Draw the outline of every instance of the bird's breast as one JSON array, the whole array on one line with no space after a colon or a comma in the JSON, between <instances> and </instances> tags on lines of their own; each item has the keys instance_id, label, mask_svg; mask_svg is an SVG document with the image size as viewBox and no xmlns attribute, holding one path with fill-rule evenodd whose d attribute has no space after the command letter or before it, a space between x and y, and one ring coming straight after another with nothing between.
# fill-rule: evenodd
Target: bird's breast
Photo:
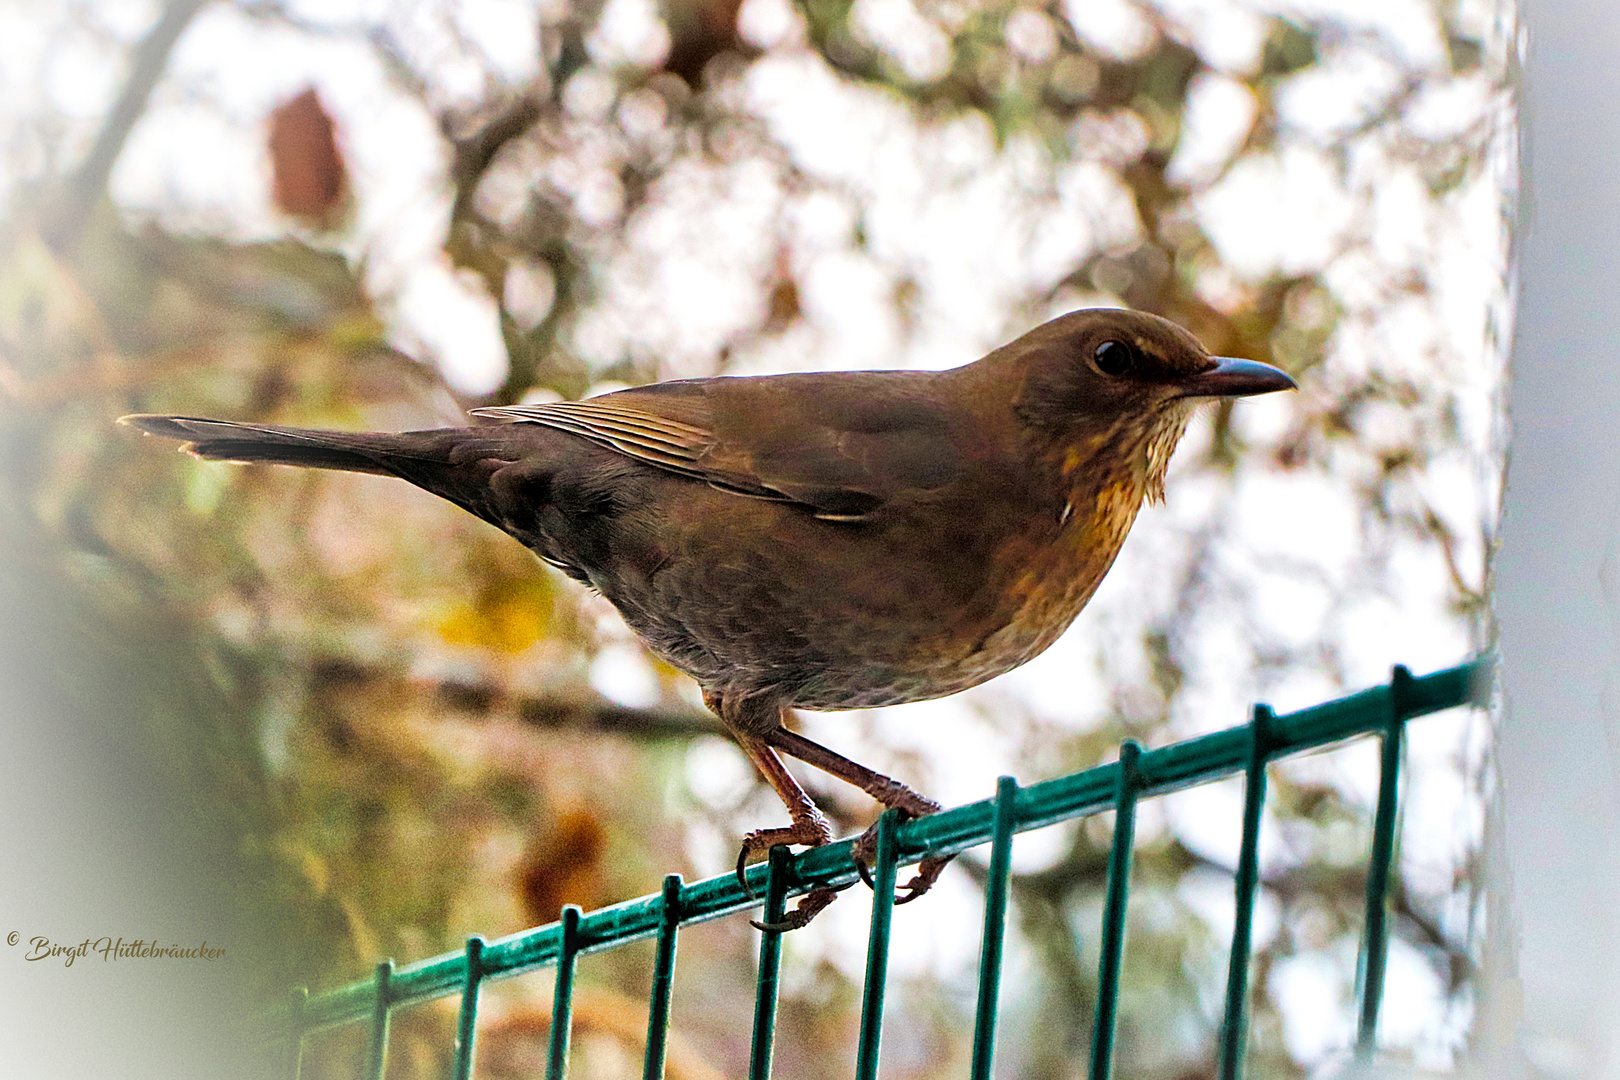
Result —
<instances>
[{"instance_id":1,"label":"bird's breast","mask_svg":"<svg viewBox=\"0 0 1620 1080\"><path fill-rule=\"evenodd\" d=\"M1123 481L1072 493L1058 513L1053 529L1008 537L995 563L1008 569L992 591L1002 599L977 650L979 662L998 669L996 675L1016 667L1044 651L1063 633L1091 598L1119 552L1143 499L1139 486Z\"/></svg>"}]
</instances>

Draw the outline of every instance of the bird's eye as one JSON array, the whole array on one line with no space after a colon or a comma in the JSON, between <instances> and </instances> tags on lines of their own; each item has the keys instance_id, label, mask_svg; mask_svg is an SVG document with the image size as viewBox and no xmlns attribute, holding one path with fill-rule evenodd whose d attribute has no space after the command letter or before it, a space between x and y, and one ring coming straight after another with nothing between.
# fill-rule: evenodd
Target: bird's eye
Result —
<instances>
[{"instance_id":1,"label":"bird's eye","mask_svg":"<svg viewBox=\"0 0 1620 1080\"><path fill-rule=\"evenodd\" d=\"M1098 369L1106 375L1118 377L1128 374L1135 365L1136 357L1135 352L1130 346L1118 341L1109 340L1099 345L1094 354L1094 360Z\"/></svg>"}]
</instances>

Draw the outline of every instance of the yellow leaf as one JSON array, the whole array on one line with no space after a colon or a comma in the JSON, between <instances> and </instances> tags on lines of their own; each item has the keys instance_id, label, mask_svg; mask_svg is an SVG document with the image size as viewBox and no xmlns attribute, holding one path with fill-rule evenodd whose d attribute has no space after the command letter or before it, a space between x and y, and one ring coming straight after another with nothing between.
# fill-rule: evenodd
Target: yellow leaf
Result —
<instances>
[{"instance_id":1,"label":"yellow leaf","mask_svg":"<svg viewBox=\"0 0 1620 1080\"><path fill-rule=\"evenodd\" d=\"M528 649L548 635L552 623L553 601L547 582L536 580L498 582L489 587L476 603L457 603L437 624L437 631L444 640L452 644L487 648L509 653L517 653Z\"/></svg>"}]
</instances>

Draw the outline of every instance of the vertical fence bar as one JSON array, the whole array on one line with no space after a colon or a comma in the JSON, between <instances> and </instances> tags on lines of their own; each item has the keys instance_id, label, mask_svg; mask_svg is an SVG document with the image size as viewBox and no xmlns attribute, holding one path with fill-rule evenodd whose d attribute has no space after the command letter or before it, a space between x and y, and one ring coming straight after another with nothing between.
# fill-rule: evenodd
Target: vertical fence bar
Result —
<instances>
[{"instance_id":1,"label":"vertical fence bar","mask_svg":"<svg viewBox=\"0 0 1620 1080\"><path fill-rule=\"evenodd\" d=\"M1251 749L1245 777L1245 796L1240 853L1235 875L1235 922L1229 958L1229 971L1220 1051L1219 1080L1239 1080L1243 1069L1247 1030L1246 1011L1249 963L1252 946L1253 909L1258 879L1258 841L1266 790L1266 764L1270 743L1270 724L1275 715L1267 705L1254 706L1251 724Z\"/></svg>"},{"instance_id":2,"label":"vertical fence bar","mask_svg":"<svg viewBox=\"0 0 1620 1080\"><path fill-rule=\"evenodd\" d=\"M663 1080L672 995L672 988L677 936L681 914L682 875L670 874L664 880L661 901L661 920L658 934L649 1006L648 1032L643 1076L644 1080Z\"/></svg>"},{"instance_id":3,"label":"vertical fence bar","mask_svg":"<svg viewBox=\"0 0 1620 1080\"><path fill-rule=\"evenodd\" d=\"M308 1000L308 991L306 987L298 987L289 994L287 1027L288 1033L288 1041L286 1063L286 1075L292 1080L300 1080L302 1059L304 1015Z\"/></svg>"},{"instance_id":4,"label":"vertical fence bar","mask_svg":"<svg viewBox=\"0 0 1620 1080\"><path fill-rule=\"evenodd\" d=\"M375 970L374 1001L365 1075L371 1080L382 1080L386 1066L390 1018L390 984L394 961L390 959L379 963Z\"/></svg>"},{"instance_id":5,"label":"vertical fence bar","mask_svg":"<svg viewBox=\"0 0 1620 1080\"><path fill-rule=\"evenodd\" d=\"M887 970L887 963L896 878L897 850L895 833L899 820L897 811L887 809L879 819L873 883L874 892L856 1069L856 1080L875 1080L877 1075Z\"/></svg>"},{"instance_id":6,"label":"vertical fence bar","mask_svg":"<svg viewBox=\"0 0 1620 1080\"><path fill-rule=\"evenodd\" d=\"M1387 951L1387 901L1397 825L1399 771L1404 724L1411 693L1412 676L1405 666L1396 666L1391 674L1389 719L1381 738L1380 782L1366 887L1366 913L1358 977L1359 1008L1356 1056L1365 1062L1376 1048L1376 1027L1383 990Z\"/></svg>"},{"instance_id":7,"label":"vertical fence bar","mask_svg":"<svg viewBox=\"0 0 1620 1080\"><path fill-rule=\"evenodd\" d=\"M561 914L561 945L557 962L547 1068L547 1080L564 1080L567 1073L571 1028L572 998L576 956L579 947L578 930L582 911L578 905L564 905Z\"/></svg>"},{"instance_id":8,"label":"vertical fence bar","mask_svg":"<svg viewBox=\"0 0 1620 1080\"><path fill-rule=\"evenodd\" d=\"M995 1032L999 1007L999 990L1005 934L1011 847L1015 822L1015 803L1018 787L1016 780L1010 776L1001 776L998 781L994 812L991 857L985 891L985 908L971 1072L971 1080L990 1080L994 1056Z\"/></svg>"},{"instance_id":9,"label":"vertical fence bar","mask_svg":"<svg viewBox=\"0 0 1620 1080\"><path fill-rule=\"evenodd\" d=\"M465 949L466 970L458 1019L458 1029L454 1061L453 1080L470 1080L473 1074L474 1050L479 994L483 977L482 958L485 941L483 937L475 934L468 938Z\"/></svg>"},{"instance_id":10,"label":"vertical fence bar","mask_svg":"<svg viewBox=\"0 0 1620 1080\"><path fill-rule=\"evenodd\" d=\"M761 941L749 1074L749 1080L768 1080L771 1073L780 970L782 937L781 931L763 930ZM779 924L784 919L790 853L784 845L770 850L765 907L762 921L766 926Z\"/></svg>"},{"instance_id":11,"label":"vertical fence bar","mask_svg":"<svg viewBox=\"0 0 1620 1080\"><path fill-rule=\"evenodd\" d=\"M1134 815L1138 784L1137 762L1141 752L1140 744L1128 739L1121 746L1115 803L1116 819L1108 869L1108 880L1102 931L1098 994L1090 1073L1091 1080L1109 1080L1111 1073L1121 965L1125 938L1128 892L1134 837Z\"/></svg>"}]
</instances>

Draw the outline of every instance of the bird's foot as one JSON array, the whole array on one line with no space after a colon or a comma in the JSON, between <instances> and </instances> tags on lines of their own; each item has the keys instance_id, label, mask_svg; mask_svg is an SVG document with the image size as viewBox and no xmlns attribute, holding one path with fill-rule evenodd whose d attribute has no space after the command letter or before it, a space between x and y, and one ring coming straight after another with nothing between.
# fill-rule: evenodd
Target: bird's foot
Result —
<instances>
[{"instance_id":1,"label":"bird's foot","mask_svg":"<svg viewBox=\"0 0 1620 1080\"><path fill-rule=\"evenodd\" d=\"M926 816L941 810L940 804L923 796L901 783L885 778L888 784L880 790L866 789L885 806L897 809L905 819ZM918 864L916 874L901 889L893 902L897 905L905 904L921 896L929 890L947 865L953 860L953 856L928 856ZM869 868L876 862L877 834L878 824L874 823L857 840L854 852L857 871L868 887L876 888Z\"/></svg>"},{"instance_id":2,"label":"bird's foot","mask_svg":"<svg viewBox=\"0 0 1620 1080\"><path fill-rule=\"evenodd\" d=\"M781 920L768 923L750 919L750 925L761 931L778 933L799 929L806 925L821 911L831 904L840 890L829 887L815 889L801 897L793 910L786 913Z\"/></svg>"},{"instance_id":3,"label":"bird's foot","mask_svg":"<svg viewBox=\"0 0 1620 1080\"><path fill-rule=\"evenodd\" d=\"M918 864L916 874L905 884L899 888L904 891L897 892L894 902L896 906L905 904L925 894L932 886L946 867L955 857L954 854L947 856L933 856L924 859Z\"/></svg>"},{"instance_id":4,"label":"bird's foot","mask_svg":"<svg viewBox=\"0 0 1620 1080\"><path fill-rule=\"evenodd\" d=\"M768 852L779 844L816 847L833 842L833 828L810 801L806 800L794 815L794 823L784 829L756 829L742 839L742 849L737 854L737 883L751 897L755 895L747 874L748 857ZM762 929L775 929L780 926L785 929L794 929L815 918L815 913L833 902L834 889L816 889L799 900L799 906L783 921L769 926L752 923ZM810 908L802 921L793 926L781 926L790 922L806 908ZM820 897L821 892L826 892L826 897Z\"/></svg>"},{"instance_id":5,"label":"bird's foot","mask_svg":"<svg viewBox=\"0 0 1620 1080\"><path fill-rule=\"evenodd\" d=\"M903 885L893 901L898 906L916 899L928 891L955 856L932 856L921 860L912 879ZM875 890L875 883L869 867L876 861L876 824L865 832L857 841L854 853L857 872L866 885Z\"/></svg>"},{"instance_id":6,"label":"bird's foot","mask_svg":"<svg viewBox=\"0 0 1620 1080\"><path fill-rule=\"evenodd\" d=\"M747 894L754 895L746 879L745 867L750 855L766 852L778 845L822 846L832 840L831 828L818 810L802 816L789 827L757 830L745 835L736 866L737 880ZM750 919L750 924L764 932L783 932L799 928L805 925L832 902L839 890L825 887L815 889L801 898L795 908L778 921L768 923Z\"/></svg>"},{"instance_id":7,"label":"bird's foot","mask_svg":"<svg viewBox=\"0 0 1620 1080\"><path fill-rule=\"evenodd\" d=\"M814 818L807 818L788 827L756 830L744 836L735 867L735 876L742 889L751 897L756 895L747 880L745 868L751 856L759 854L768 854L771 848L780 845L813 847L822 846L832 841L831 828L820 814L816 813Z\"/></svg>"}]
</instances>

